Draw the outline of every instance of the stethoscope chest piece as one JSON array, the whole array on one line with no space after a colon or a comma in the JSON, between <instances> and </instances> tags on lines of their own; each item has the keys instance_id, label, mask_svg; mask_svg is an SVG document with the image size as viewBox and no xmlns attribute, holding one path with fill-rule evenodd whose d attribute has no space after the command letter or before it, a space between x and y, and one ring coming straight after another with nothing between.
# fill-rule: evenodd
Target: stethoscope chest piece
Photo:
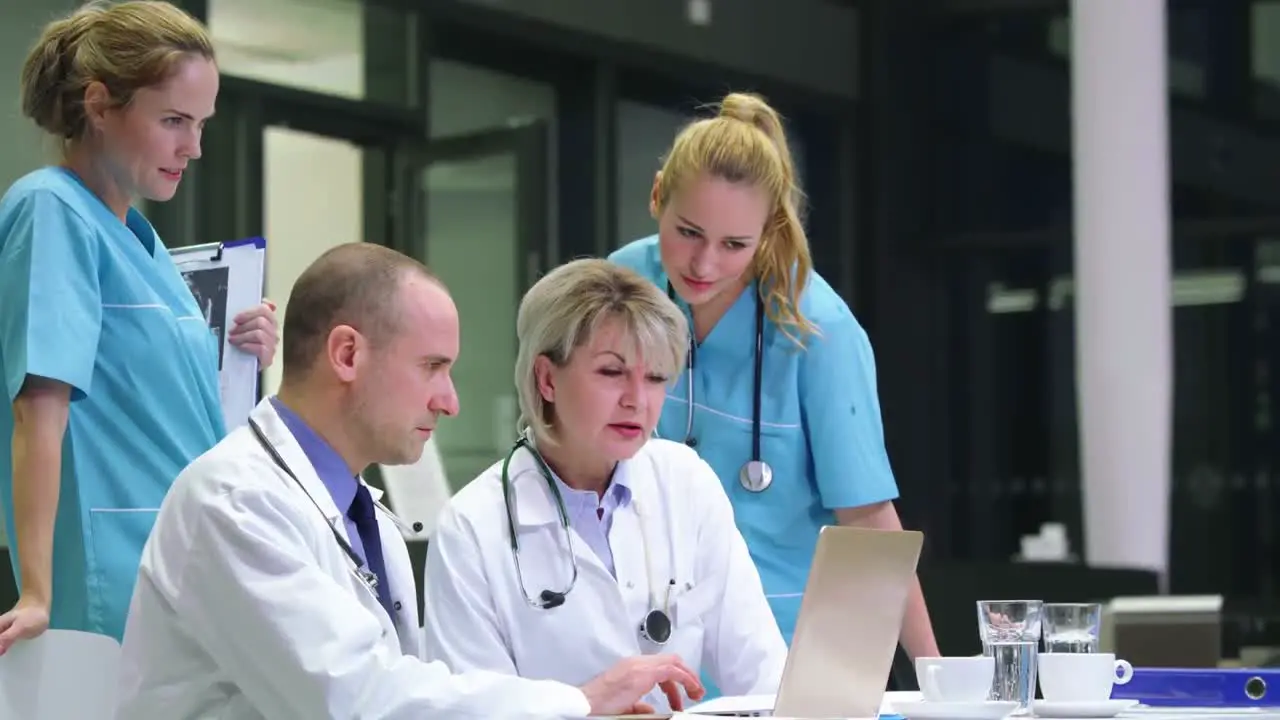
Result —
<instances>
[{"instance_id":1,"label":"stethoscope chest piece","mask_svg":"<svg viewBox=\"0 0 1280 720\"><path fill-rule=\"evenodd\" d=\"M760 460L751 460L742 466L740 470L740 482L743 487L750 492L757 493L766 490L772 484L772 469L768 463Z\"/></svg>"},{"instance_id":2,"label":"stethoscope chest piece","mask_svg":"<svg viewBox=\"0 0 1280 720\"><path fill-rule=\"evenodd\" d=\"M671 619L666 612L660 609L653 609L646 616L639 629L641 636L645 639L657 645L664 645L670 638L672 627Z\"/></svg>"}]
</instances>

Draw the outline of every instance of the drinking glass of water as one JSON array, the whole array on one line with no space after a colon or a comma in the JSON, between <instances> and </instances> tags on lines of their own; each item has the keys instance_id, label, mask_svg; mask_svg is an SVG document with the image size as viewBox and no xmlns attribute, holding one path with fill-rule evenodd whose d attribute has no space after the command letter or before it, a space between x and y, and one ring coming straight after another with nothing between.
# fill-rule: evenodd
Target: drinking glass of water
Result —
<instances>
[{"instance_id":1,"label":"drinking glass of water","mask_svg":"<svg viewBox=\"0 0 1280 720\"><path fill-rule=\"evenodd\" d=\"M996 664L990 700L1018 702L1014 715L1028 714L1036 688L1037 656L1041 638L1042 602L1037 600L1013 600L1009 601L978 601L977 606L979 631L985 655L993 657Z\"/></svg>"},{"instance_id":2,"label":"drinking glass of water","mask_svg":"<svg viewBox=\"0 0 1280 720\"><path fill-rule=\"evenodd\" d=\"M1047 653L1099 653L1099 642L1102 608L1099 603L1048 603L1043 606L1043 651Z\"/></svg>"}]
</instances>

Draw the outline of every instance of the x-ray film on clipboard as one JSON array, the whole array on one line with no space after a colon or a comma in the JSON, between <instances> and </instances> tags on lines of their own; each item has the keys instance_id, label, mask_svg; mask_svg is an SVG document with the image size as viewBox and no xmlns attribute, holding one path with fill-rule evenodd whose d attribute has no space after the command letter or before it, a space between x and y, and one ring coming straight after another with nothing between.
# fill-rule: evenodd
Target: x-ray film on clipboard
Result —
<instances>
[{"instance_id":1,"label":"x-ray film on clipboard","mask_svg":"<svg viewBox=\"0 0 1280 720\"><path fill-rule=\"evenodd\" d=\"M262 237L236 241L192 246L172 249L171 256L190 289L211 332L217 339L219 351L219 383L221 403L228 432L246 423L250 413L258 401L259 368L257 358L232 346L228 341L232 321L236 315L261 303L263 298L265 269L265 241Z\"/></svg>"}]
</instances>

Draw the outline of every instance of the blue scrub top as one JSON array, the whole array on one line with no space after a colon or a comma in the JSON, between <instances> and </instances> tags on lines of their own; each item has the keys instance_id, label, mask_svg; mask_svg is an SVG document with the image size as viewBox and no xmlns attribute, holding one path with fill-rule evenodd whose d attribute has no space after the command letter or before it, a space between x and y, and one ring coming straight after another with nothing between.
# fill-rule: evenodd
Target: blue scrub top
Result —
<instances>
[{"instance_id":1,"label":"blue scrub top","mask_svg":"<svg viewBox=\"0 0 1280 720\"><path fill-rule=\"evenodd\" d=\"M15 576L19 575L13 503L12 403L28 374L51 378L72 386L72 401L62 450L61 488L54 535L51 628L82 630L122 638L141 553L168 487L188 463L211 448L225 434L219 396L217 343L167 249L147 220L132 208L124 224L73 173L61 168L44 168L19 179L0 200L0 366L6 398L0 409L0 490Z\"/></svg>"},{"instance_id":2,"label":"blue scrub top","mask_svg":"<svg viewBox=\"0 0 1280 720\"><path fill-rule=\"evenodd\" d=\"M840 296L815 272L800 298L801 313L822 332L801 349L766 317L763 332L764 347L761 416L761 456L773 469L773 485L755 494L741 487L738 471L751 458L755 333L755 284L749 285L698 347L694 372L695 408L692 433L698 452L716 471L734 507L736 521L760 573L766 594L785 639L790 643L820 528L835 523L834 511L896 499L899 493L885 450L880 409L876 390L874 358L867 335ZM609 259L635 270L665 289L668 281L660 261L657 235L630 243L611 254ZM684 440L688 421L687 373L668 392L657 431L661 438ZM677 298L677 302L689 317L688 305Z\"/></svg>"}]
</instances>

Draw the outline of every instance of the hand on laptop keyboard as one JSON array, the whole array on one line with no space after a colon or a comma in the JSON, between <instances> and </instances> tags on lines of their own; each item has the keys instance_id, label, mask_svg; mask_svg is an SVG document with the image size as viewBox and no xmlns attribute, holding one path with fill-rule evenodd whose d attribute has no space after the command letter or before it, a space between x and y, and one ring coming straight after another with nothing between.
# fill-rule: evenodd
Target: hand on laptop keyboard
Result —
<instances>
[{"instance_id":1,"label":"hand on laptop keyboard","mask_svg":"<svg viewBox=\"0 0 1280 720\"><path fill-rule=\"evenodd\" d=\"M672 710L678 711L684 708L680 690L682 686L690 699L696 701L702 698L705 692L696 674L676 655L634 656L623 660L585 685L581 689L590 703L593 715L641 714L654 712L654 708L640 700L657 685L666 695Z\"/></svg>"}]
</instances>

